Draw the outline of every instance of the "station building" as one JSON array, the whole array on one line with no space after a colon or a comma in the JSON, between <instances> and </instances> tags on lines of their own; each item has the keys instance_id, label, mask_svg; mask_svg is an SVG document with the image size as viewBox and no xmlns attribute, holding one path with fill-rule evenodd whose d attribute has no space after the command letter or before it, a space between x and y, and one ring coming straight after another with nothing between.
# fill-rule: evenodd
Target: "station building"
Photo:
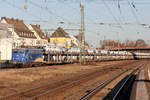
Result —
<instances>
[{"instance_id":1,"label":"station building","mask_svg":"<svg viewBox=\"0 0 150 100\"><path fill-rule=\"evenodd\" d=\"M30 24L28 28L26 25L25 25L23 20L22 20L11 18L2 17L0 22L3 23L8 24L13 26L13 28L9 28L8 30L12 32L13 44L13 48L20 47L29 47L44 46L48 44L48 39L45 35L40 28L40 25L34 25Z\"/></svg>"},{"instance_id":2,"label":"station building","mask_svg":"<svg viewBox=\"0 0 150 100\"><path fill-rule=\"evenodd\" d=\"M80 42L79 41L79 36L78 35L76 36L68 36L70 35L66 32L60 27L58 28L57 28L55 32L50 36L50 45L54 46L58 46L67 48L74 47L79 47ZM88 43L85 42L85 47L88 48L89 47Z\"/></svg>"},{"instance_id":3,"label":"station building","mask_svg":"<svg viewBox=\"0 0 150 100\"><path fill-rule=\"evenodd\" d=\"M72 42L70 36L67 34L69 33L67 33L60 27L58 28L57 28L55 32L50 36L50 45L55 46L63 47L68 48L70 48L72 43L70 42Z\"/></svg>"},{"instance_id":4,"label":"station building","mask_svg":"<svg viewBox=\"0 0 150 100\"><path fill-rule=\"evenodd\" d=\"M40 28L40 25L36 25L30 24L28 28L33 32L37 39L36 40L36 46L46 46L48 43L48 39L45 34L44 34Z\"/></svg>"},{"instance_id":5,"label":"station building","mask_svg":"<svg viewBox=\"0 0 150 100\"><path fill-rule=\"evenodd\" d=\"M24 46L36 46L36 39L37 39L33 32L30 30L28 28L24 23L23 20L21 20L10 18L2 17L1 19L1 23L9 24L13 26L13 28L9 28L9 31L13 32L12 33L13 42L14 42L13 44L14 48Z\"/></svg>"},{"instance_id":6,"label":"station building","mask_svg":"<svg viewBox=\"0 0 150 100\"><path fill-rule=\"evenodd\" d=\"M13 41L11 37L12 35L11 36L12 33L8 30L9 28L13 29L13 26L8 24L4 24L0 23L0 61L6 61L11 60L12 54Z\"/></svg>"}]
</instances>

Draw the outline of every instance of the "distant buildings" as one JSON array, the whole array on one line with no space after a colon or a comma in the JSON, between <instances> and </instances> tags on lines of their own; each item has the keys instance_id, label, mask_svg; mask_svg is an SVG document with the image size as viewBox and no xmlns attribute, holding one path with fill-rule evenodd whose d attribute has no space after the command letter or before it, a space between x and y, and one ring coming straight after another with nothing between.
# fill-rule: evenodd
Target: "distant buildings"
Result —
<instances>
[{"instance_id":1,"label":"distant buildings","mask_svg":"<svg viewBox=\"0 0 150 100\"><path fill-rule=\"evenodd\" d=\"M72 42L75 46L79 47L80 43L80 41L79 43L80 38L77 34L76 36L72 36L71 38ZM85 48L88 48L89 46L87 42L83 43L85 44Z\"/></svg>"},{"instance_id":2,"label":"distant buildings","mask_svg":"<svg viewBox=\"0 0 150 100\"><path fill-rule=\"evenodd\" d=\"M75 46L79 47L79 40L77 36L71 36L72 44Z\"/></svg>"},{"instance_id":3,"label":"distant buildings","mask_svg":"<svg viewBox=\"0 0 150 100\"><path fill-rule=\"evenodd\" d=\"M45 35L40 28L40 25L34 25L30 24L28 28L33 32L36 37L36 44L35 42L36 46L46 46L48 43L48 39Z\"/></svg>"},{"instance_id":4,"label":"distant buildings","mask_svg":"<svg viewBox=\"0 0 150 100\"><path fill-rule=\"evenodd\" d=\"M71 47L71 41L72 43L70 36L69 37L68 33L66 33L63 29L59 27L57 30L56 28L56 30L50 37L50 45L64 47L68 48Z\"/></svg>"},{"instance_id":5,"label":"distant buildings","mask_svg":"<svg viewBox=\"0 0 150 100\"><path fill-rule=\"evenodd\" d=\"M11 37L11 33L8 29L10 28L13 29L13 26L6 24L4 24L0 23L0 60L11 60L11 56L12 50L11 52L13 45L13 41Z\"/></svg>"},{"instance_id":6,"label":"distant buildings","mask_svg":"<svg viewBox=\"0 0 150 100\"><path fill-rule=\"evenodd\" d=\"M36 37L35 37L34 33L30 30L28 28L24 23L23 20L13 19L14 18L9 19L11 18L2 17L1 19L1 23L4 23L12 25L14 28L9 28L9 31L13 32L12 33L13 38L14 42L14 47L25 46L35 46Z\"/></svg>"},{"instance_id":7,"label":"distant buildings","mask_svg":"<svg viewBox=\"0 0 150 100\"><path fill-rule=\"evenodd\" d=\"M22 20L11 18L2 17L0 21L0 23L11 25L13 27L8 27L7 30L11 33L10 35L13 41L12 46L13 44L13 48L22 47L30 47L45 46L47 45L56 46L68 48L73 47L79 47L79 36L72 36L70 37L68 33L60 27L57 28L54 33L53 32L49 39L49 43L47 37L42 31L40 25L35 25L31 24L27 27L24 23L24 21ZM86 47L88 47L88 45L85 41Z\"/></svg>"},{"instance_id":8,"label":"distant buildings","mask_svg":"<svg viewBox=\"0 0 150 100\"><path fill-rule=\"evenodd\" d=\"M79 47L79 36L71 36L71 37L67 34L69 33L67 33L60 27L57 29L56 30L50 37L50 45L59 46L67 48L74 47ZM85 41L85 47L88 47L89 46Z\"/></svg>"},{"instance_id":9,"label":"distant buildings","mask_svg":"<svg viewBox=\"0 0 150 100\"><path fill-rule=\"evenodd\" d=\"M1 23L4 23L9 24L13 26L13 28L9 28L9 31L13 32L12 33L12 35L14 43L13 42L14 47L18 47L31 46L42 46L48 43L48 40L44 34L41 30L39 25L31 25L28 27L24 24L23 20L21 20L10 18L2 17L1 19Z\"/></svg>"}]
</instances>

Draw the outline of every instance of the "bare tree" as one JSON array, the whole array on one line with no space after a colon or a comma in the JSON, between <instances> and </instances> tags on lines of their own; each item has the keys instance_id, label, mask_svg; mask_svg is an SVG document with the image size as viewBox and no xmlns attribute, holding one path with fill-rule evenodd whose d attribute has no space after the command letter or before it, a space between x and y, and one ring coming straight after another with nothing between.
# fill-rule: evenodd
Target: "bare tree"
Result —
<instances>
[{"instance_id":1,"label":"bare tree","mask_svg":"<svg viewBox=\"0 0 150 100\"><path fill-rule=\"evenodd\" d=\"M135 45L136 46L147 46L147 43L142 39L137 39Z\"/></svg>"},{"instance_id":2,"label":"bare tree","mask_svg":"<svg viewBox=\"0 0 150 100\"><path fill-rule=\"evenodd\" d=\"M128 46L131 47L135 47L135 42L131 40L130 39Z\"/></svg>"}]
</instances>

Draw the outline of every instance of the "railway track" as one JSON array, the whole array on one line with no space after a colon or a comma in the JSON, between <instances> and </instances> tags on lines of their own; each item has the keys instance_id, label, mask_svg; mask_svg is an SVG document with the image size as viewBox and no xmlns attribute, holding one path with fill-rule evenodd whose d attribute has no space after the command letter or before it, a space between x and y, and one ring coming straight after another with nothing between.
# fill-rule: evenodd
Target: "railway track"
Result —
<instances>
[{"instance_id":1,"label":"railway track","mask_svg":"<svg viewBox=\"0 0 150 100\"><path fill-rule=\"evenodd\" d=\"M106 73L110 72L114 70L119 70L114 73L119 72L120 72L120 76L122 72L123 73L124 73L128 71L129 70L131 70L131 68L126 68L126 70L123 70L122 66L128 66L132 64L130 62L129 64L125 64L117 66L112 66L102 69L97 70L92 72L93 73L84 74L86 75L81 76L81 78L77 79L79 78L72 78L64 80L59 81L54 83L50 83L34 88L23 91L13 94L11 94L7 96L0 98L0 100L49 100L49 99L48 98L53 95L58 93L58 91L61 92L62 90L69 89L74 86L77 86L81 84L81 83L85 83L92 79L95 79L93 78L98 77ZM105 81L101 79L100 79L96 82ZM64 98L64 100L67 98L68 97ZM50 99L50 100L54 100L55 99Z\"/></svg>"},{"instance_id":2,"label":"railway track","mask_svg":"<svg viewBox=\"0 0 150 100\"><path fill-rule=\"evenodd\" d=\"M133 82L132 78L134 77L135 72L136 72L145 64L140 64L137 68L133 69L133 71L128 75L120 82L119 87L117 90L113 90L102 100L125 100L123 98L121 99L120 95L123 95L121 94L123 90L129 81L132 80ZM121 76L119 75L121 75L128 71L129 70L126 70L122 72L117 75L106 81L102 84L97 87L87 94L80 99L81 100L89 100L91 98L97 93L105 87L110 83L116 79L117 78Z\"/></svg>"}]
</instances>

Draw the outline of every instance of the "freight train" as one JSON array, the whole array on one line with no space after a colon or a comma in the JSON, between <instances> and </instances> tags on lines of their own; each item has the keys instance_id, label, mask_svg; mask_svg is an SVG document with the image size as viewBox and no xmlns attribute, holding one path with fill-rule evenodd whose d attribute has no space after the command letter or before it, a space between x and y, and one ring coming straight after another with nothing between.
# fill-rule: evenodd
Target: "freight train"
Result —
<instances>
[{"instance_id":1,"label":"freight train","mask_svg":"<svg viewBox=\"0 0 150 100\"><path fill-rule=\"evenodd\" d=\"M85 61L89 62L92 61L96 61L113 60L124 60L141 59L149 59L150 57L150 53L138 53L134 52L118 51L114 51L100 50L90 49L86 49L85 52L79 53L82 51L78 48L72 48L68 49L62 48L53 48L55 47L48 48L42 47L44 48L29 48L13 49L12 52L12 63L18 66L31 66L45 64L55 64L70 63L79 62L79 58L81 57L85 59Z\"/></svg>"}]
</instances>

